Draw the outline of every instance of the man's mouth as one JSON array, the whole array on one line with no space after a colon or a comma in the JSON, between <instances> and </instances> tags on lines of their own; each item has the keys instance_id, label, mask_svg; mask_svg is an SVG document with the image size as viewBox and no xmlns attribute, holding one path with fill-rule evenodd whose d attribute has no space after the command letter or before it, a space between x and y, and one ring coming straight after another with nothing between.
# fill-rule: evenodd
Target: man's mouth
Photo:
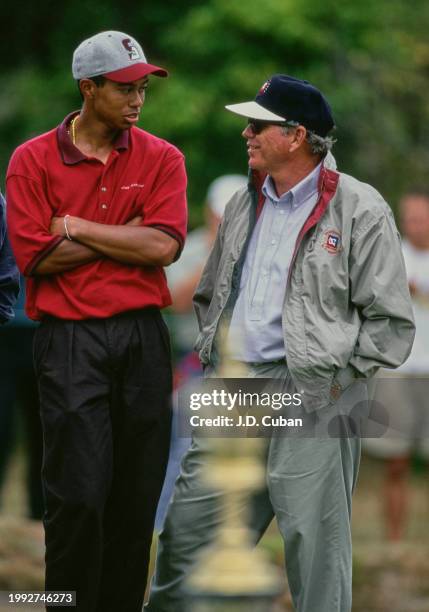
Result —
<instances>
[{"instance_id":1,"label":"man's mouth","mask_svg":"<svg viewBox=\"0 0 429 612\"><path fill-rule=\"evenodd\" d=\"M247 149L249 153L253 153L256 150L260 148L260 147L248 143L247 145Z\"/></svg>"},{"instance_id":2,"label":"man's mouth","mask_svg":"<svg viewBox=\"0 0 429 612\"><path fill-rule=\"evenodd\" d=\"M125 118L128 122L132 123L136 123L138 121L139 117L139 113L131 113L126 115L125 114Z\"/></svg>"}]
</instances>

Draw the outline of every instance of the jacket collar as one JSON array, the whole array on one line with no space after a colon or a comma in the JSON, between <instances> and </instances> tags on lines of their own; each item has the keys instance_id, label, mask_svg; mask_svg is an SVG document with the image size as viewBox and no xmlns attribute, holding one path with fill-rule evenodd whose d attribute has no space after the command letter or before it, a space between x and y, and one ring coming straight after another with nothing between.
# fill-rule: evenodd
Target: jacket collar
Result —
<instances>
[{"instance_id":1,"label":"jacket collar","mask_svg":"<svg viewBox=\"0 0 429 612\"><path fill-rule=\"evenodd\" d=\"M331 194L328 203L335 191L338 180L338 175L336 161L332 153L328 152L326 156L323 158L318 179L318 188L319 198L326 189ZM262 190L262 187L267 176L267 173L263 173L249 169L249 190L257 192L257 198L256 217L258 218L262 210L265 200L265 196Z\"/></svg>"}]
</instances>

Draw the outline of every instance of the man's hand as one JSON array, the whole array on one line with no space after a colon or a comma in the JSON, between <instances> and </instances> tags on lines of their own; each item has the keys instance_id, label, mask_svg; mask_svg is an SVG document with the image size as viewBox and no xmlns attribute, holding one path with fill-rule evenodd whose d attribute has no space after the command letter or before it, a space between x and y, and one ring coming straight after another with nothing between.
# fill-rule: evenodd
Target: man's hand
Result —
<instances>
[{"instance_id":1,"label":"man's hand","mask_svg":"<svg viewBox=\"0 0 429 612\"><path fill-rule=\"evenodd\" d=\"M418 294L418 290L416 285L413 281L409 281L409 285L410 295L414 297L415 296Z\"/></svg>"},{"instance_id":2,"label":"man's hand","mask_svg":"<svg viewBox=\"0 0 429 612\"><path fill-rule=\"evenodd\" d=\"M126 223L125 225L130 226L139 226L143 218L142 216L136 216Z\"/></svg>"}]
</instances>

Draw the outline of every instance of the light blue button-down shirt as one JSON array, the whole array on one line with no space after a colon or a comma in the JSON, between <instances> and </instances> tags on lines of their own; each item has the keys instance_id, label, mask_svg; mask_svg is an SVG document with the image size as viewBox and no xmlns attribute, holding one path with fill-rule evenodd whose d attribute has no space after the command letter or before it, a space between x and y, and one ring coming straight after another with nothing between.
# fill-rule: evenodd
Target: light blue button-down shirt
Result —
<instances>
[{"instance_id":1,"label":"light blue button-down shirt","mask_svg":"<svg viewBox=\"0 0 429 612\"><path fill-rule=\"evenodd\" d=\"M267 176L262 188L265 199L263 209L252 234L242 272L239 295L233 311L229 333L229 348L232 358L247 362L260 362L275 361L285 357L285 347L282 326L282 313L287 279L296 241L300 231L316 203L318 195L317 186L321 163L311 173L290 190L279 197L276 193L271 177Z\"/></svg>"}]
</instances>

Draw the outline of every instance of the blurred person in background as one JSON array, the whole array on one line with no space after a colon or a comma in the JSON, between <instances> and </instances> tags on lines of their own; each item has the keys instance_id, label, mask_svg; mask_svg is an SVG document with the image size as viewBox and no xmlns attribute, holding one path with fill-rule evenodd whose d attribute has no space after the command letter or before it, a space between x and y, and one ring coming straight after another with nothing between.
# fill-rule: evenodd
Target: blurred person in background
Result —
<instances>
[{"instance_id":1,"label":"blurred person in background","mask_svg":"<svg viewBox=\"0 0 429 612\"><path fill-rule=\"evenodd\" d=\"M2 194L0 192L0 324L4 324L14 318L14 308L19 292L19 273L10 246L7 234L6 217L6 205ZM10 407L13 401L8 392L8 382L9 374L5 368L11 358L7 339L10 334L1 327L0 332L0 485L3 479L11 444L13 427L13 412Z\"/></svg>"},{"instance_id":2,"label":"blurred person in background","mask_svg":"<svg viewBox=\"0 0 429 612\"><path fill-rule=\"evenodd\" d=\"M198 325L195 317L192 298L199 281L205 264L212 248L226 205L235 192L247 184L247 177L243 175L233 174L219 177L210 184L207 192L204 212L205 216L205 225L194 230L189 234L180 260L167 268L166 273L173 301L172 308L177 323L174 327L175 339L175 347L180 357L192 351L198 332Z\"/></svg>"},{"instance_id":3,"label":"blurred person in background","mask_svg":"<svg viewBox=\"0 0 429 612\"><path fill-rule=\"evenodd\" d=\"M38 520L42 519L44 509L41 479L42 451L42 433L39 410L39 403L36 379L33 366L32 347L34 332L38 324L27 317L24 310L25 296L25 278L21 277L21 290L14 311L14 316L11 322L1 330L0 355L0 385L1 393L0 408L2 415L2 425L0 433L0 491L5 479L5 475L20 429L17 424L22 425L26 466L25 485L27 494L28 514L31 519ZM15 410L20 407L20 416ZM22 417L18 422L18 416Z\"/></svg>"},{"instance_id":4,"label":"blurred person in background","mask_svg":"<svg viewBox=\"0 0 429 612\"><path fill-rule=\"evenodd\" d=\"M6 219L6 206L4 198L0 191L0 324L4 324L14 317L13 308L16 302L19 291L19 274L8 239Z\"/></svg>"},{"instance_id":5,"label":"blurred person in background","mask_svg":"<svg viewBox=\"0 0 429 612\"><path fill-rule=\"evenodd\" d=\"M73 53L72 72L82 98L82 108L69 114L58 127L22 144L12 155L7 174L8 219L11 242L20 269L27 277L26 314L41 322L35 333L34 358L39 390L44 449L42 475L45 500L46 586L47 591L76 591L77 612L139 612L143 601L155 515L167 465L171 427L171 362L169 333L159 311L172 303L163 268L179 257L186 234L186 175L183 154L171 144L137 127L145 99L150 75L167 77L166 69L148 63L140 45L133 37L118 31L104 31L82 42Z\"/></svg>"},{"instance_id":6,"label":"blurred person in background","mask_svg":"<svg viewBox=\"0 0 429 612\"><path fill-rule=\"evenodd\" d=\"M185 384L192 378L201 374L201 366L197 352L192 349L198 334L198 325L194 312L192 299L203 269L212 248L226 205L235 192L247 184L247 176L232 174L219 177L210 184L207 192L204 211L205 217L205 225L189 233L181 258L166 269L166 274L173 301L169 318L176 358L174 369L175 387ZM167 507L172 494L174 483L179 473L181 460L190 443L190 438L178 437L178 414L177 407L173 407L173 417L170 453L166 476L157 511L155 526L158 532L162 527Z\"/></svg>"},{"instance_id":7,"label":"blurred person in background","mask_svg":"<svg viewBox=\"0 0 429 612\"><path fill-rule=\"evenodd\" d=\"M374 399L382 405L388 415L390 427L381 438L367 438L364 443L365 449L369 454L386 460L383 504L387 537L393 541L401 540L404 536L409 502L409 480L412 454L417 453L427 461L429 460L429 191L416 190L408 193L401 199L399 207L400 221L403 236L402 247L413 306L416 328L415 341L410 355L406 362L392 374L385 370L380 371L376 386Z\"/></svg>"}]
</instances>

